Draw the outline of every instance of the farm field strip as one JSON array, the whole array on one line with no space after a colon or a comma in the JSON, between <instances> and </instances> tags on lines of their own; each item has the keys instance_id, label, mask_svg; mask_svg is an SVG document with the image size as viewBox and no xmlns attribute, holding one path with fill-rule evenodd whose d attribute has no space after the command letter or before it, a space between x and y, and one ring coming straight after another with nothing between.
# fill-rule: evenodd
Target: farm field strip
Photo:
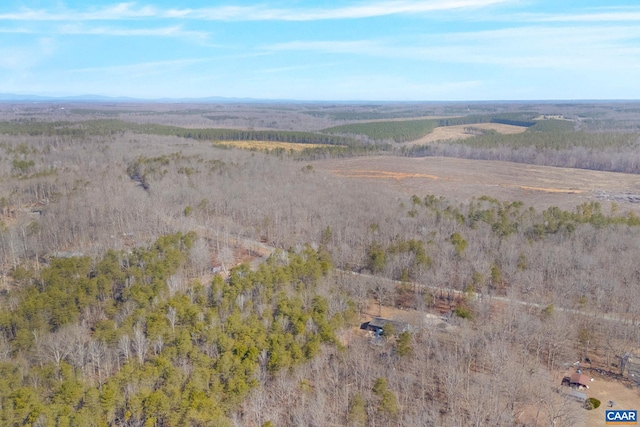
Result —
<instances>
[{"instance_id":1,"label":"farm field strip","mask_svg":"<svg viewBox=\"0 0 640 427\"><path fill-rule=\"evenodd\" d=\"M404 144L407 145L418 145L430 143L438 141L449 140L464 139L476 136L466 130L472 128L486 130L493 130L502 134L515 134L524 132L527 128L522 126L518 126L496 123L479 123L477 124L470 124L447 126L437 127L430 133L419 139Z\"/></svg>"},{"instance_id":2,"label":"farm field strip","mask_svg":"<svg viewBox=\"0 0 640 427\"><path fill-rule=\"evenodd\" d=\"M391 179L398 181L413 178L422 178L434 180L455 181L461 182L463 180L450 177L443 177L431 174L417 173L408 173L373 170L357 170L347 171L336 169L331 171L338 176L349 178ZM507 188L518 188L527 191L532 191L554 193L577 194L584 193L585 189L571 188L567 189L563 188L546 187L510 184L500 183L499 186Z\"/></svg>"},{"instance_id":3,"label":"farm field strip","mask_svg":"<svg viewBox=\"0 0 640 427\"><path fill-rule=\"evenodd\" d=\"M301 151L307 148L314 148L326 146L327 145L319 144L293 143L287 142L265 141L218 141L214 144L250 150L253 149L264 150L283 149L288 150Z\"/></svg>"},{"instance_id":4,"label":"farm field strip","mask_svg":"<svg viewBox=\"0 0 640 427\"><path fill-rule=\"evenodd\" d=\"M517 185L515 187L523 189L523 190L538 191L553 193L579 194L584 193L586 190L572 188L572 189L549 188L518 185Z\"/></svg>"},{"instance_id":5,"label":"farm field strip","mask_svg":"<svg viewBox=\"0 0 640 427\"><path fill-rule=\"evenodd\" d=\"M441 178L435 175L418 173L410 173L396 172L372 170L354 170L350 171L340 170L332 170L333 173L341 177L354 178L373 178L390 179L401 180L409 178L424 178L436 180L441 179Z\"/></svg>"}]
</instances>

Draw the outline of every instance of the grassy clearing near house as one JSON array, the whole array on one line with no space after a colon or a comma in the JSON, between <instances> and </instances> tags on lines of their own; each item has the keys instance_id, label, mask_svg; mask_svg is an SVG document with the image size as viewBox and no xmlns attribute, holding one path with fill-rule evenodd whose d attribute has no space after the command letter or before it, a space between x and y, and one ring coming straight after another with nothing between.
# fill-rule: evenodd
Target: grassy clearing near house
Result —
<instances>
[{"instance_id":1,"label":"grassy clearing near house","mask_svg":"<svg viewBox=\"0 0 640 427\"><path fill-rule=\"evenodd\" d=\"M287 151L291 150L296 151L301 151L308 148L316 148L326 146L322 144L308 144L284 142L266 141L220 141L214 143L217 145L222 145L222 146L239 148L249 150L265 150L269 151L277 149L282 149Z\"/></svg>"}]
</instances>

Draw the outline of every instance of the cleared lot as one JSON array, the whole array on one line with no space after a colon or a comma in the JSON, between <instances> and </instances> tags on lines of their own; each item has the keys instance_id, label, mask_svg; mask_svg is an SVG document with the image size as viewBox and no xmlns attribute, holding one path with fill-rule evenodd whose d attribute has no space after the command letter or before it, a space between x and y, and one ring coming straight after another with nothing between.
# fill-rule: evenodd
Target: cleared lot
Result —
<instances>
[{"instance_id":1,"label":"cleared lot","mask_svg":"<svg viewBox=\"0 0 640 427\"><path fill-rule=\"evenodd\" d=\"M511 134L522 133L527 129L526 127L509 125L496 123L480 123L478 124L470 124L441 127L437 127L429 134L415 141L406 144L409 145L418 145L430 143L437 141L464 139L478 135L476 130L493 130L502 134Z\"/></svg>"},{"instance_id":2,"label":"cleared lot","mask_svg":"<svg viewBox=\"0 0 640 427\"><path fill-rule=\"evenodd\" d=\"M373 181L385 186L390 186L405 194L422 196L432 194L455 200L465 200L486 195L507 201L520 200L537 208L555 206L570 209L586 201L601 200L606 211L610 203L604 196L640 192L640 175L540 166L498 161L471 160L439 157L411 158L380 156L330 160L314 162L315 167L349 179ZM640 204L621 201L617 203L620 209L640 212Z\"/></svg>"}]
</instances>

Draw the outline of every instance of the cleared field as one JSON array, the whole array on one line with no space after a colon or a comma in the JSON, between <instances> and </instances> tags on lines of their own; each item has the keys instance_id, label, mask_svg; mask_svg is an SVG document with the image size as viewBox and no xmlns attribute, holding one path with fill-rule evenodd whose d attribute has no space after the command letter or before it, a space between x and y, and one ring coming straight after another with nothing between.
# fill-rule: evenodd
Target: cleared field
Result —
<instances>
[{"instance_id":1,"label":"cleared field","mask_svg":"<svg viewBox=\"0 0 640 427\"><path fill-rule=\"evenodd\" d=\"M463 139L469 138L475 136L469 129L493 130L502 134L515 134L524 132L527 128L522 126L517 126L495 123L480 123L476 124L470 124L439 127L435 128L431 133L417 140L409 142L405 145L419 145L437 141Z\"/></svg>"},{"instance_id":2,"label":"cleared field","mask_svg":"<svg viewBox=\"0 0 640 427\"><path fill-rule=\"evenodd\" d=\"M622 382L613 380L594 372L587 372L587 375L594 377L594 382L590 384L589 388L586 392L587 396L599 399L602 403L600 407L587 413L587 427L594 427L604 425L605 413L606 409L613 409L617 410L621 409L636 410L640 410L640 390L637 388L631 388ZM607 405L610 400L615 402L614 408L609 408Z\"/></svg>"},{"instance_id":3,"label":"cleared field","mask_svg":"<svg viewBox=\"0 0 640 427\"><path fill-rule=\"evenodd\" d=\"M449 116L440 115L436 116L421 116L401 118L381 119L362 120L359 122L364 123L383 122L394 121L401 121L424 120L431 120L450 119L459 117L461 116Z\"/></svg>"},{"instance_id":4,"label":"cleared field","mask_svg":"<svg viewBox=\"0 0 640 427\"><path fill-rule=\"evenodd\" d=\"M633 194L640 193L640 175L530 165L498 161L471 160L439 157L415 158L407 158L386 156L327 160L314 162L314 167L318 170L324 169L344 178L372 181L379 185L390 186L405 194L422 196L432 194L455 200L467 200L473 197L487 195L506 201L520 200L537 208L556 206L566 209L572 209L577 205L589 200L601 200L605 208L610 203L604 199L604 195ZM615 200L622 209L640 212L640 204Z\"/></svg>"},{"instance_id":5,"label":"cleared field","mask_svg":"<svg viewBox=\"0 0 640 427\"><path fill-rule=\"evenodd\" d=\"M287 151L291 150L296 151L301 151L307 148L313 148L327 146L322 144L314 144L292 143L285 142L263 141L221 141L214 144L250 150L266 150L283 149Z\"/></svg>"}]
</instances>

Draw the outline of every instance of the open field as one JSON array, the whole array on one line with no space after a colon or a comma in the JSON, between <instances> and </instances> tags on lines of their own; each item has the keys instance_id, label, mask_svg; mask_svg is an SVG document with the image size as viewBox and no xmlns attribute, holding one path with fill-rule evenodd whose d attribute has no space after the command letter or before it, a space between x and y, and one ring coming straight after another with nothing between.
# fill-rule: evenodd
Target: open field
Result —
<instances>
[{"instance_id":1,"label":"open field","mask_svg":"<svg viewBox=\"0 0 640 427\"><path fill-rule=\"evenodd\" d=\"M283 149L287 151L291 150L296 151L301 151L307 148L314 148L324 146L321 144L307 144L293 143L269 141L221 141L216 143L216 145L220 145L250 150L266 150Z\"/></svg>"},{"instance_id":2,"label":"open field","mask_svg":"<svg viewBox=\"0 0 640 427\"><path fill-rule=\"evenodd\" d=\"M415 194L422 196L426 194L433 194L451 199L466 200L484 195L488 195L503 200L525 200L527 204L540 208L555 206L570 209L586 201L597 200L604 194L621 194L637 192L640 185L639 175L529 165L506 162L433 157L419 158L405 158L386 156L319 161L315 163L317 169L326 169L341 177L377 182L382 185L388 185L410 195ZM616 202L625 210L640 211L639 204L624 202Z\"/></svg>"},{"instance_id":3,"label":"open field","mask_svg":"<svg viewBox=\"0 0 640 427\"><path fill-rule=\"evenodd\" d=\"M527 128L522 126L516 126L497 123L480 123L476 124L470 124L449 126L437 127L429 134L417 140L407 143L407 145L418 145L430 143L438 141L445 141L469 138L475 136L475 135L467 130L471 128L486 130L493 130L502 134L515 134L524 132Z\"/></svg>"}]
</instances>

